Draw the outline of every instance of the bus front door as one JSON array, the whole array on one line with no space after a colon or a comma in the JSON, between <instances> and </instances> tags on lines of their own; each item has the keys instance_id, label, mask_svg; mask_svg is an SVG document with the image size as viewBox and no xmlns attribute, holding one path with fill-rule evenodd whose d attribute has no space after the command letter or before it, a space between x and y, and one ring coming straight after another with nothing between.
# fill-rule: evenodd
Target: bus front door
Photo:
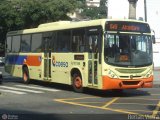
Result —
<instances>
[{"instance_id":1,"label":"bus front door","mask_svg":"<svg viewBox=\"0 0 160 120\"><path fill-rule=\"evenodd\" d=\"M89 53L88 70L89 69L88 81L89 85L96 87L98 84L98 76L97 78L98 74L98 70L97 72L98 68L98 64L96 63L98 63L97 54L95 53Z\"/></svg>"},{"instance_id":2,"label":"bus front door","mask_svg":"<svg viewBox=\"0 0 160 120\"><path fill-rule=\"evenodd\" d=\"M51 79L51 41L50 37L43 37L44 49L44 80L50 81Z\"/></svg>"}]
</instances>

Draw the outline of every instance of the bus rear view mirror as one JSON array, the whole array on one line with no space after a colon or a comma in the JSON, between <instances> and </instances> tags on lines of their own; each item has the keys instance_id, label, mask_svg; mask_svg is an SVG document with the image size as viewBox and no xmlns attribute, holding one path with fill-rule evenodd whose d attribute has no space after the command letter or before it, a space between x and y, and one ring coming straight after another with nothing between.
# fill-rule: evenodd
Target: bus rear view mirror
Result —
<instances>
[{"instance_id":1,"label":"bus rear view mirror","mask_svg":"<svg viewBox=\"0 0 160 120\"><path fill-rule=\"evenodd\" d=\"M152 43L155 44L156 43L155 36L155 32L152 28L151 30L151 35Z\"/></svg>"},{"instance_id":2,"label":"bus rear view mirror","mask_svg":"<svg viewBox=\"0 0 160 120\"><path fill-rule=\"evenodd\" d=\"M155 36L156 35L152 35L151 37L153 45L154 44L156 43Z\"/></svg>"}]
</instances>

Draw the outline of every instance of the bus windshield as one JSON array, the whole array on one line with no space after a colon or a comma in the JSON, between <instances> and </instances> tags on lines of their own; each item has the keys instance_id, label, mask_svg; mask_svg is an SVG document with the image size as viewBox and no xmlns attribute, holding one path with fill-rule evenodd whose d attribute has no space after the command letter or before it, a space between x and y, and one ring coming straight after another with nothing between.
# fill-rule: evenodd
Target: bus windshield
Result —
<instances>
[{"instance_id":1,"label":"bus windshield","mask_svg":"<svg viewBox=\"0 0 160 120\"><path fill-rule=\"evenodd\" d=\"M152 43L151 38L149 35L139 34L132 35L130 34L124 34L106 33L104 37L104 58L106 63L109 64L118 66L133 67L144 66L153 64L152 63Z\"/></svg>"}]
</instances>

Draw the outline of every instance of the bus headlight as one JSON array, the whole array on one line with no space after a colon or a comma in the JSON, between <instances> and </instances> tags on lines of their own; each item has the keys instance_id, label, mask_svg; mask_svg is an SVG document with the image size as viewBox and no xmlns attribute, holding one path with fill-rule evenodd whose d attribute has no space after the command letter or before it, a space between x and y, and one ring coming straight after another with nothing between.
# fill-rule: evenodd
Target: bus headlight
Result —
<instances>
[{"instance_id":1,"label":"bus headlight","mask_svg":"<svg viewBox=\"0 0 160 120\"><path fill-rule=\"evenodd\" d=\"M145 76L147 78L149 78L152 74L152 70L149 70Z\"/></svg>"},{"instance_id":2,"label":"bus headlight","mask_svg":"<svg viewBox=\"0 0 160 120\"><path fill-rule=\"evenodd\" d=\"M108 70L108 76L112 78L118 78L116 74L111 70Z\"/></svg>"}]
</instances>

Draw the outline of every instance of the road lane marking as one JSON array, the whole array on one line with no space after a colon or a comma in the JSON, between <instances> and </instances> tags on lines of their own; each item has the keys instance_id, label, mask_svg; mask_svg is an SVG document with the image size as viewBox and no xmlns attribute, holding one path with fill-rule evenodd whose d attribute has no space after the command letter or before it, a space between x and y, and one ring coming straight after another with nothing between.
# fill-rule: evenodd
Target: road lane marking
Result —
<instances>
[{"instance_id":1,"label":"road lane marking","mask_svg":"<svg viewBox=\"0 0 160 120\"><path fill-rule=\"evenodd\" d=\"M106 110L108 110L121 113L130 114L139 114L137 113L131 112L117 109L107 108L96 106L89 105L85 104L75 103L77 102L71 102L60 99L54 99L54 101L64 103L75 105L80 106L91 108L96 108ZM67 98L66 100L68 100Z\"/></svg>"},{"instance_id":2,"label":"road lane marking","mask_svg":"<svg viewBox=\"0 0 160 120\"><path fill-rule=\"evenodd\" d=\"M57 99L59 100L63 100L61 101L68 100L79 100L89 98L98 98L96 97L80 97L76 98L72 98L62 99Z\"/></svg>"},{"instance_id":3,"label":"road lane marking","mask_svg":"<svg viewBox=\"0 0 160 120\"><path fill-rule=\"evenodd\" d=\"M59 102L63 103L68 104L79 106L81 106L89 108L94 108L98 109L107 110L114 112L122 113L130 115L132 114L148 119L154 119L155 117L151 115L146 115L134 112L133 112L129 110L127 111L128 110L118 109L114 109L107 107L102 107L85 104L81 104L76 102L70 102L66 100L68 100L70 99L53 99L53 101ZM86 97L81 98L84 99L88 97ZM77 99L82 99L80 98L74 98ZM75 99L73 98L71 99L70 100ZM112 102L114 100L113 98ZM91 98L90 96L89 98Z\"/></svg>"},{"instance_id":4,"label":"road lane marking","mask_svg":"<svg viewBox=\"0 0 160 120\"><path fill-rule=\"evenodd\" d=\"M0 86L0 88L6 89L15 90L27 92L36 93L45 93L41 91L30 90L28 89L24 89L12 87L4 86Z\"/></svg>"},{"instance_id":5,"label":"road lane marking","mask_svg":"<svg viewBox=\"0 0 160 120\"><path fill-rule=\"evenodd\" d=\"M114 109L109 107L108 106L112 104L119 104L117 103L113 103L117 100L119 100L117 99L122 97L116 97L114 98L110 101L106 103L106 105L107 107L104 107L105 105L103 106L96 106L88 104L82 104L85 103L89 103L89 101L85 102L75 101L72 100L78 100L90 98L99 98L97 97L80 97L78 98L74 98L58 99L54 99L54 101L55 101L67 104L71 104L73 105L86 107L91 108L95 108L100 109L107 110L111 111L116 112L127 114L134 114L147 119L155 119L157 114L160 112L158 111L160 108L160 101L159 104L156 106L159 106L159 108L156 107L155 111L153 115L152 114L148 114L138 113L136 112L148 112L152 113L153 111L138 110L134 110L120 109L116 109L116 108ZM154 101L159 101L159 99L155 99L141 98L134 98L137 99L141 100ZM122 98L122 100L125 99L123 100L128 99L134 99L132 98ZM156 104L142 104L145 105L154 105ZM97 102L92 102L95 103ZM97 103L99 103L98 101ZM136 102L135 104L137 104ZM156 116L153 116L154 115Z\"/></svg>"},{"instance_id":6,"label":"road lane marking","mask_svg":"<svg viewBox=\"0 0 160 120\"><path fill-rule=\"evenodd\" d=\"M18 91L8 90L0 89L1 92L8 92L21 95L23 94L27 94L28 93Z\"/></svg>"},{"instance_id":7,"label":"road lane marking","mask_svg":"<svg viewBox=\"0 0 160 120\"><path fill-rule=\"evenodd\" d=\"M104 102L76 102L78 103L91 104L102 104Z\"/></svg>"},{"instance_id":8,"label":"road lane marking","mask_svg":"<svg viewBox=\"0 0 160 120\"><path fill-rule=\"evenodd\" d=\"M39 86L32 86L20 85L13 85L15 86L25 88L30 88L40 90L48 91L53 92L59 91L61 90L47 88L43 88Z\"/></svg>"},{"instance_id":9,"label":"road lane marking","mask_svg":"<svg viewBox=\"0 0 160 120\"><path fill-rule=\"evenodd\" d=\"M106 108L107 107L119 99L119 97L117 97L108 102L103 106L101 107Z\"/></svg>"},{"instance_id":10,"label":"road lane marking","mask_svg":"<svg viewBox=\"0 0 160 120\"><path fill-rule=\"evenodd\" d=\"M152 114L152 116L156 117L157 113L158 114L160 107L160 100Z\"/></svg>"}]
</instances>

